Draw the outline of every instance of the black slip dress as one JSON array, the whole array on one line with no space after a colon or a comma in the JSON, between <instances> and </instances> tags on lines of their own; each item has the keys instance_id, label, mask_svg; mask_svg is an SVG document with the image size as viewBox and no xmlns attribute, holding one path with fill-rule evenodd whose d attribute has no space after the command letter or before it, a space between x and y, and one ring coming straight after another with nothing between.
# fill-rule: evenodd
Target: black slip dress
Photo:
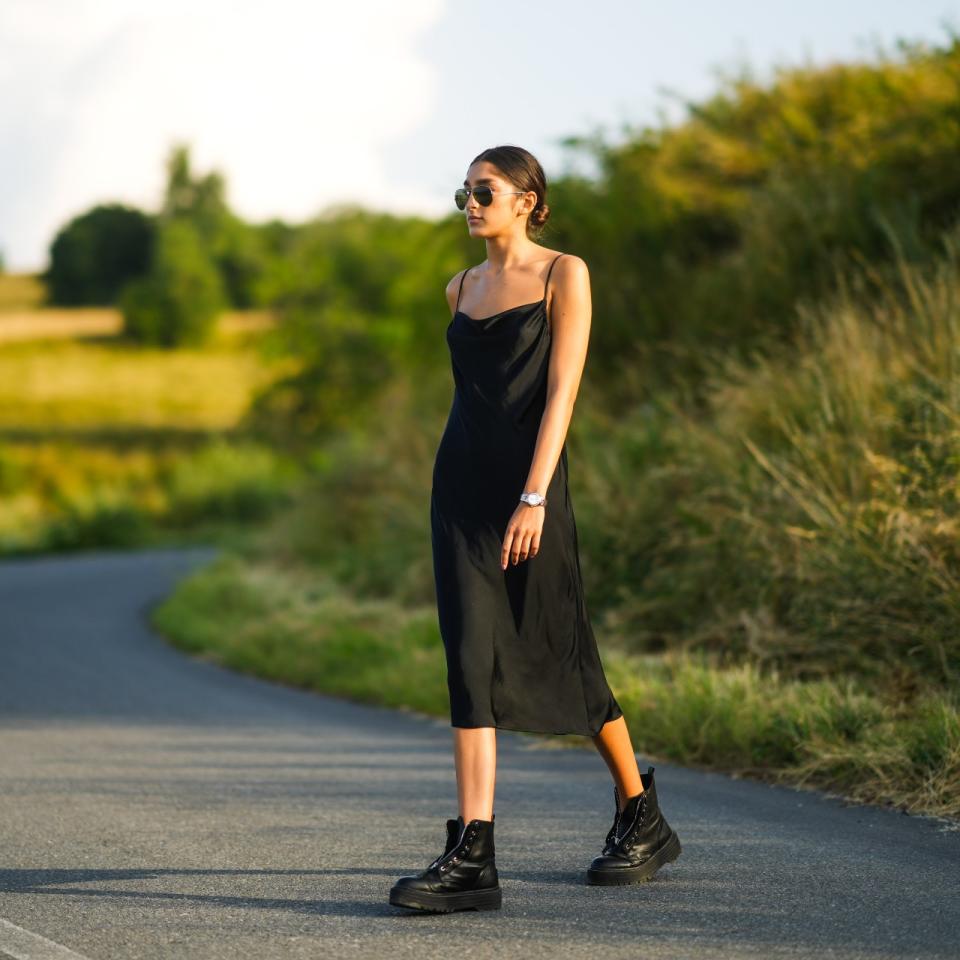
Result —
<instances>
[{"instance_id":1,"label":"black slip dress","mask_svg":"<svg viewBox=\"0 0 960 960\"><path fill-rule=\"evenodd\" d=\"M436 454L432 479L430 521L439 626L445 649L452 727L492 727L540 733L596 735L604 724L623 715L607 682L585 604L574 514L568 489L566 442L545 495L546 510L538 554L501 569L502 542L527 478L546 401L551 334L546 297L550 274L559 256L549 265L542 300L513 307L477 320L459 310L462 275L456 310L446 330L455 387L451 409Z\"/></svg>"}]
</instances>

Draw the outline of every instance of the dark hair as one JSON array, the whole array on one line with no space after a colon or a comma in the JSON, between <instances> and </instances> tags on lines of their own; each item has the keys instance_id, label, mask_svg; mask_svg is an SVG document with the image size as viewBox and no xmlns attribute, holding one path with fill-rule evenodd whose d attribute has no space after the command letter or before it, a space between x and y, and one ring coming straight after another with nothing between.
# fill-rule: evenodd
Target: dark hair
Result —
<instances>
[{"instance_id":1,"label":"dark hair","mask_svg":"<svg viewBox=\"0 0 960 960\"><path fill-rule=\"evenodd\" d=\"M535 206L528 216L526 227L528 237L532 238L540 236L551 211L546 202L547 187L545 174L541 165L534 155L521 147L507 144L485 149L470 162L486 161L498 168L505 178L516 186L519 190L536 192L537 198Z\"/></svg>"}]
</instances>

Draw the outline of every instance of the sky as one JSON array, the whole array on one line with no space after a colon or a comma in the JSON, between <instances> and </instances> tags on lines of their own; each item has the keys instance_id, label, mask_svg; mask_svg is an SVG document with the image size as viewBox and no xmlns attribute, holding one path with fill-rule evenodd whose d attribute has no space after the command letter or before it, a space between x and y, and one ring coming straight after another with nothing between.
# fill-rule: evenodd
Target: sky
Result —
<instances>
[{"instance_id":1,"label":"sky","mask_svg":"<svg viewBox=\"0 0 960 960\"><path fill-rule=\"evenodd\" d=\"M348 0L0 0L0 254L10 272L43 270L56 230L97 203L122 202L153 212L162 198L169 150L175 143L189 144L195 173L223 172L230 206L245 219L305 221L333 203L354 202L380 210L438 216L453 209L452 195L474 156L486 147L514 142L536 154L549 178L574 168L589 173L584 156L563 146L564 137L598 134L615 143L631 128L681 116L684 102L699 100L716 89L718 73L748 64L760 78L772 77L774 67L868 59L902 39L942 44L960 28L960 0L776 0L674 1L578 0Z\"/></svg>"}]
</instances>

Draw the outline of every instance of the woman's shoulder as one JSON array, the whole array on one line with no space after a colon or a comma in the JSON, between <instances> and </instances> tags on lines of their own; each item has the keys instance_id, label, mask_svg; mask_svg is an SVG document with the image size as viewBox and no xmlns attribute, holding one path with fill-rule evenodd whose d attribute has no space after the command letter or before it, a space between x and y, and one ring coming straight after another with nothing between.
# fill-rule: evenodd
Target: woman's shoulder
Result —
<instances>
[{"instance_id":1,"label":"woman's shoulder","mask_svg":"<svg viewBox=\"0 0 960 960\"><path fill-rule=\"evenodd\" d=\"M556 255L552 257L548 271L552 286L556 283L566 286L575 286L579 284L589 284L590 278L588 266L583 258L575 254L557 251Z\"/></svg>"},{"instance_id":2,"label":"woman's shoulder","mask_svg":"<svg viewBox=\"0 0 960 960\"><path fill-rule=\"evenodd\" d=\"M467 267L458 271L448 282L445 288L445 293L451 312L453 309L458 297L459 291L465 275L472 267Z\"/></svg>"},{"instance_id":3,"label":"woman's shoulder","mask_svg":"<svg viewBox=\"0 0 960 960\"><path fill-rule=\"evenodd\" d=\"M462 280L469 271L473 269L475 265L471 265L457 271L449 280L446 286L447 293L457 288Z\"/></svg>"},{"instance_id":4,"label":"woman's shoulder","mask_svg":"<svg viewBox=\"0 0 960 960\"><path fill-rule=\"evenodd\" d=\"M558 271L562 267L568 270L587 269L587 264L579 255L562 251L548 251L548 258L550 263L555 264Z\"/></svg>"}]
</instances>

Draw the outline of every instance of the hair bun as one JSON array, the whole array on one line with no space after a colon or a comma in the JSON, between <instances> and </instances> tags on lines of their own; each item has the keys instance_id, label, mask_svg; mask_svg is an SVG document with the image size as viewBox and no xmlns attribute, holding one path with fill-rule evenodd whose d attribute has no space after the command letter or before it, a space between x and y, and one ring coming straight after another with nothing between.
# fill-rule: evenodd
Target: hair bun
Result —
<instances>
[{"instance_id":1,"label":"hair bun","mask_svg":"<svg viewBox=\"0 0 960 960\"><path fill-rule=\"evenodd\" d=\"M530 213L529 218L530 224L538 227L543 225L548 220L550 213L550 208L546 203L542 203Z\"/></svg>"}]
</instances>

